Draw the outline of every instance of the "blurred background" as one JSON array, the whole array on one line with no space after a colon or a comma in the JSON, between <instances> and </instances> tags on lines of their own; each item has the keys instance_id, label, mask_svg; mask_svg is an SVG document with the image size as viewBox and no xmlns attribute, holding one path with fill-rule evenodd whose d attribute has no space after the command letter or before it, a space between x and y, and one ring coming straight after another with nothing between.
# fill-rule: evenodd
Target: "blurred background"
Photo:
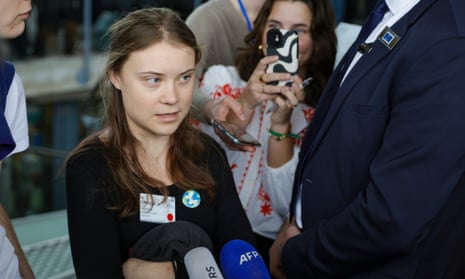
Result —
<instances>
[{"instance_id":1,"label":"blurred background","mask_svg":"<svg viewBox=\"0 0 465 279\"><path fill-rule=\"evenodd\" d=\"M103 73L105 62L105 32L114 21L129 11L149 6L168 7L178 11L185 19L194 8L206 1L168 0L161 1L147 0L67 0L63 1L49 0L32 0L33 11L23 35L13 40L0 41L1 56L13 62L24 84L27 99L30 140L30 148L25 152L12 156L4 161L0 175L0 200L11 217L21 243L38 278L74 278L67 239L65 192L63 170L64 159L83 137L100 128L102 109L98 87L98 82ZM333 0L334 7L338 22L361 24L376 1L372 0Z\"/></svg>"}]
</instances>

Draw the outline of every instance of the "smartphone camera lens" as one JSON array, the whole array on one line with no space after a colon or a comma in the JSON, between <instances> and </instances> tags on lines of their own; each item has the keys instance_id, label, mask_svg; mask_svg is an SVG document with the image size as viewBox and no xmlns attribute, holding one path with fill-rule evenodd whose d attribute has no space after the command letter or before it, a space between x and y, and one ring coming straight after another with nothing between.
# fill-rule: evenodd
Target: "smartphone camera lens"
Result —
<instances>
[{"instance_id":1,"label":"smartphone camera lens","mask_svg":"<svg viewBox=\"0 0 465 279\"><path fill-rule=\"evenodd\" d=\"M283 42L282 39L283 35L280 31L279 29L275 28L271 29L270 29L267 34L268 38L267 37L267 42L271 48L272 47L275 48L279 48L283 46Z\"/></svg>"}]
</instances>

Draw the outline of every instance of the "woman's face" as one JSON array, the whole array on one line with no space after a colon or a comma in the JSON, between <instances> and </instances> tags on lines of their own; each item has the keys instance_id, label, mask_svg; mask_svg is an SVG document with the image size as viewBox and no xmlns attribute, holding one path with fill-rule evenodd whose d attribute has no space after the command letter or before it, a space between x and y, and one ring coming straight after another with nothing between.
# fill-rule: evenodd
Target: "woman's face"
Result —
<instances>
[{"instance_id":1,"label":"woman's face","mask_svg":"<svg viewBox=\"0 0 465 279\"><path fill-rule=\"evenodd\" d=\"M297 31L299 35L298 39L299 41L299 66L301 67L309 61L313 52L313 42L310 31L313 18L313 14L307 4L303 2L279 1L275 1L267 20L262 38L262 45L266 47L266 32L272 28L277 28Z\"/></svg>"},{"instance_id":2,"label":"woman's face","mask_svg":"<svg viewBox=\"0 0 465 279\"><path fill-rule=\"evenodd\" d=\"M31 11L31 0L0 0L0 38L14 38L20 35L24 32L25 26L25 20L28 18Z\"/></svg>"},{"instance_id":3,"label":"woman's face","mask_svg":"<svg viewBox=\"0 0 465 279\"><path fill-rule=\"evenodd\" d=\"M131 54L119 73L110 72L109 76L113 85L121 91L126 117L131 131L139 140L148 137L158 137L171 136L177 129L182 121L188 114L191 105L194 88L195 54L193 49L184 45L163 41L142 50L136 51Z\"/></svg>"}]
</instances>

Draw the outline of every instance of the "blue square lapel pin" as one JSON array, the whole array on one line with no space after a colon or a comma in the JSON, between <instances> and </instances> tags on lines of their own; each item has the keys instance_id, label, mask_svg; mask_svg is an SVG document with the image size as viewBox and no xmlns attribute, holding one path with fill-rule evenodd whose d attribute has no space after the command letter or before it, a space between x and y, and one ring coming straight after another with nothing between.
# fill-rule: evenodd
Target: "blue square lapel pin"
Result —
<instances>
[{"instance_id":1,"label":"blue square lapel pin","mask_svg":"<svg viewBox=\"0 0 465 279\"><path fill-rule=\"evenodd\" d=\"M395 33L392 29L386 26L380 34L377 39L379 41L390 50L392 50L401 38L400 36Z\"/></svg>"}]
</instances>

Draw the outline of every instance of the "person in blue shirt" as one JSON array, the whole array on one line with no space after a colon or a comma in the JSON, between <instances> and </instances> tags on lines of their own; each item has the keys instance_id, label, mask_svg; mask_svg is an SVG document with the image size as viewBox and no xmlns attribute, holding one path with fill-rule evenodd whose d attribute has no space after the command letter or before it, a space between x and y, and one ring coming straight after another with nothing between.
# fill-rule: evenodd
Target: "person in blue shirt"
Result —
<instances>
[{"instance_id":1,"label":"person in blue shirt","mask_svg":"<svg viewBox=\"0 0 465 279\"><path fill-rule=\"evenodd\" d=\"M6 157L24 150L28 147L28 134L26 108L24 92L20 78L15 72L13 65L0 57L0 155L0 168L3 161ZM21 248L10 219L6 211L0 203L0 278L22 278L31 279L35 277ZM0 39L8 39L17 37L23 33L25 28L25 21L29 17L31 10L31 1L27 0L0 0Z\"/></svg>"}]
</instances>

